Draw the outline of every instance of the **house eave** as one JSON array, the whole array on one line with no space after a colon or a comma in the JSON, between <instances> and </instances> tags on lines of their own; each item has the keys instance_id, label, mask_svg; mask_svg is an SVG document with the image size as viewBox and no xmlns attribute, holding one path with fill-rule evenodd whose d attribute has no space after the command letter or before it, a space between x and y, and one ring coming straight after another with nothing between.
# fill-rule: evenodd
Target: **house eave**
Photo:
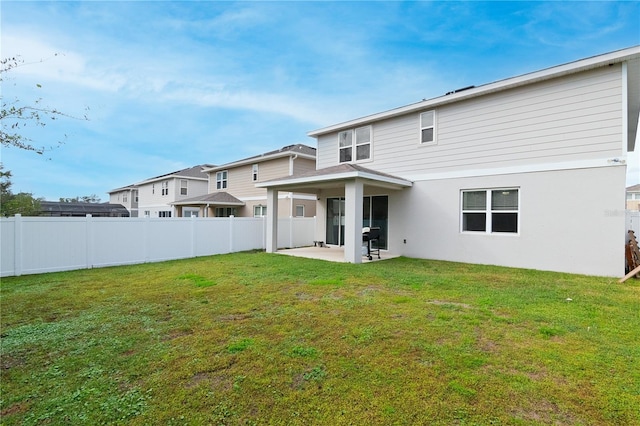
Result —
<instances>
[{"instance_id":1,"label":"house eave","mask_svg":"<svg viewBox=\"0 0 640 426\"><path fill-rule=\"evenodd\" d=\"M506 90L587 70L624 62L628 60L640 57L640 45L629 48L580 60L534 72L482 85L458 92L445 95L386 111L325 127L306 133L311 137L316 137L341 130L360 126L374 122L410 113L433 108L492 93Z\"/></svg>"},{"instance_id":2,"label":"house eave","mask_svg":"<svg viewBox=\"0 0 640 426\"><path fill-rule=\"evenodd\" d=\"M299 186L306 186L316 184L321 184L344 181L355 179L362 179L371 182L376 185L381 186L386 186L392 188L399 188L411 187L413 183L404 179L382 176L362 171L350 171L348 172L338 173L321 176L302 177L298 178L276 180L259 183L255 185L258 188L292 187Z\"/></svg>"},{"instance_id":3,"label":"house eave","mask_svg":"<svg viewBox=\"0 0 640 426\"><path fill-rule=\"evenodd\" d=\"M289 151L275 153L270 155L254 157L233 162L229 163L219 166L208 168L204 168L203 171L204 173L208 173L220 171L251 164L255 164L279 158L294 157L315 160L317 156L302 153L298 153Z\"/></svg>"}]
</instances>

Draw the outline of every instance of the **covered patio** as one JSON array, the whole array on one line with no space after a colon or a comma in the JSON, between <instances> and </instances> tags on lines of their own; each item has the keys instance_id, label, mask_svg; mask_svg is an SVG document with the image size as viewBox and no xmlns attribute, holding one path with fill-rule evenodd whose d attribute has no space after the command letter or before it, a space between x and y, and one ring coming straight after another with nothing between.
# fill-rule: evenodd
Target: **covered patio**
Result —
<instances>
[{"instance_id":1,"label":"covered patio","mask_svg":"<svg viewBox=\"0 0 640 426\"><path fill-rule=\"evenodd\" d=\"M321 247L306 247L287 249L279 249L276 253L290 256L307 258L327 261L343 263L345 262L344 246L341 247L327 246ZM377 254L372 256L373 260L369 260L366 256L362 256L362 263L367 263L399 257L399 255L390 254L388 251L381 250L379 260Z\"/></svg>"},{"instance_id":2,"label":"covered patio","mask_svg":"<svg viewBox=\"0 0 640 426\"><path fill-rule=\"evenodd\" d=\"M353 164L340 164L340 165L317 170L299 175L295 175L256 184L257 188L267 188L267 210L266 251L272 253L279 252L277 243L278 191L290 191L317 194L317 213L322 220L326 212L326 201L329 196L338 196L344 198L344 223L341 231L344 242L334 247L329 248L301 249L300 253L309 253L308 258L312 254L325 257L330 260L352 263L361 263L368 259L362 255L363 201L366 194L374 194L382 192L399 191L412 186L412 182L401 178L372 170ZM320 220L320 226L316 230L316 241L326 241L326 223ZM342 260L338 260L341 251Z\"/></svg>"}]
</instances>

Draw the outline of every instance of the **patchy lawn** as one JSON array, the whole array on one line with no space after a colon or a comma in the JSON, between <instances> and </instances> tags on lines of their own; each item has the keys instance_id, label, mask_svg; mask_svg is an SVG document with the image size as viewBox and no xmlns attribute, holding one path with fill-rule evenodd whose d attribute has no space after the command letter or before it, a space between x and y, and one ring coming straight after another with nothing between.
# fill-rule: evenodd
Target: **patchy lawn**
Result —
<instances>
[{"instance_id":1,"label":"patchy lawn","mask_svg":"<svg viewBox=\"0 0 640 426\"><path fill-rule=\"evenodd\" d=\"M180 261L9 278L1 281L1 424L223 424L227 425L502 424L640 425L640 282L634 279L618 285L614 279L404 258L358 265L334 263L262 253L241 253Z\"/></svg>"}]
</instances>

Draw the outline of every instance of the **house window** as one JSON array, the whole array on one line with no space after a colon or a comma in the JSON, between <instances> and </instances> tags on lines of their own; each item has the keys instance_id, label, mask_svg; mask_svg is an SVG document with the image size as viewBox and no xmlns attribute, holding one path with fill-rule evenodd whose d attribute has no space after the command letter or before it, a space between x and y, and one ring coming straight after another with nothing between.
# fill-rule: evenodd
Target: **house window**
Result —
<instances>
[{"instance_id":1,"label":"house window","mask_svg":"<svg viewBox=\"0 0 640 426\"><path fill-rule=\"evenodd\" d=\"M432 145L437 143L435 136L435 110L420 113L420 125L421 133L420 138L421 144L430 144Z\"/></svg>"},{"instance_id":2,"label":"house window","mask_svg":"<svg viewBox=\"0 0 640 426\"><path fill-rule=\"evenodd\" d=\"M255 207L254 205L254 217L262 217L266 216L267 212L267 206L260 205L256 205Z\"/></svg>"},{"instance_id":3,"label":"house window","mask_svg":"<svg viewBox=\"0 0 640 426\"><path fill-rule=\"evenodd\" d=\"M169 182L167 181L165 181L161 183L161 186L162 196L164 196L168 195L169 190L168 187Z\"/></svg>"},{"instance_id":4,"label":"house window","mask_svg":"<svg viewBox=\"0 0 640 426\"><path fill-rule=\"evenodd\" d=\"M298 217L304 217L304 205L296 205L295 208L295 216Z\"/></svg>"},{"instance_id":5,"label":"house window","mask_svg":"<svg viewBox=\"0 0 640 426\"><path fill-rule=\"evenodd\" d=\"M462 191L462 232L508 233L518 233L519 211L519 189L510 188L508 189L474 190Z\"/></svg>"},{"instance_id":6,"label":"house window","mask_svg":"<svg viewBox=\"0 0 640 426\"><path fill-rule=\"evenodd\" d=\"M155 194L155 184L152 184L152 194Z\"/></svg>"},{"instance_id":7,"label":"house window","mask_svg":"<svg viewBox=\"0 0 640 426\"><path fill-rule=\"evenodd\" d=\"M145 210L144 213L144 217L150 217L150 212L149 210Z\"/></svg>"},{"instance_id":8,"label":"house window","mask_svg":"<svg viewBox=\"0 0 640 426\"><path fill-rule=\"evenodd\" d=\"M180 193L182 195L188 195L188 181L186 180L181 180L181 184Z\"/></svg>"},{"instance_id":9,"label":"house window","mask_svg":"<svg viewBox=\"0 0 640 426\"><path fill-rule=\"evenodd\" d=\"M137 203L138 203L138 191L136 191L138 190L134 191L134 202Z\"/></svg>"},{"instance_id":10,"label":"house window","mask_svg":"<svg viewBox=\"0 0 640 426\"><path fill-rule=\"evenodd\" d=\"M339 163L350 162L353 160L353 153L355 149L355 161L369 160L371 156L372 129L370 125L354 129L345 131L339 133Z\"/></svg>"},{"instance_id":11,"label":"house window","mask_svg":"<svg viewBox=\"0 0 640 426\"><path fill-rule=\"evenodd\" d=\"M215 217L225 217L236 216L236 208L234 207L216 207L215 210Z\"/></svg>"},{"instance_id":12,"label":"house window","mask_svg":"<svg viewBox=\"0 0 640 426\"><path fill-rule=\"evenodd\" d=\"M254 164L252 167L252 181L254 182L258 181L258 164Z\"/></svg>"},{"instance_id":13,"label":"house window","mask_svg":"<svg viewBox=\"0 0 640 426\"><path fill-rule=\"evenodd\" d=\"M128 202L128 195L126 192L122 194L122 198L124 203Z\"/></svg>"},{"instance_id":14,"label":"house window","mask_svg":"<svg viewBox=\"0 0 640 426\"><path fill-rule=\"evenodd\" d=\"M171 217L171 211L159 211L158 214L159 217L164 217L166 218Z\"/></svg>"},{"instance_id":15,"label":"house window","mask_svg":"<svg viewBox=\"0 0 640 426\"><path fill-rule=\"evenodd\" d=\"M216 172L216 188L219 190L228 188L227 187L227 178L228 172L226 171Z\"/></svg>"}]
</instances>

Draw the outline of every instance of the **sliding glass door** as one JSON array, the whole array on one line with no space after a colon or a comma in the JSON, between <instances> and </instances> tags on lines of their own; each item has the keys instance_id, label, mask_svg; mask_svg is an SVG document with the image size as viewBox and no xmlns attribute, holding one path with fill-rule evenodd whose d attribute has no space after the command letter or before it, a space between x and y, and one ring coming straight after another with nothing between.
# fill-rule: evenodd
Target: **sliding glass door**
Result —
<instances>
[{"instance_id":1,"label":"sliding glass door","mask_svg":"<svg viewBox=\"0 0 640 426\"><path fill-rule=\"evenodd\" d=\"M387 249L388 207L388 196L365 196L363 199L363 227L380 227L380 237L378 244L381 249ZM344 198L327 198L326 235L326 244L344 246L345 201Z\"/></svg>"}]
</instances>

